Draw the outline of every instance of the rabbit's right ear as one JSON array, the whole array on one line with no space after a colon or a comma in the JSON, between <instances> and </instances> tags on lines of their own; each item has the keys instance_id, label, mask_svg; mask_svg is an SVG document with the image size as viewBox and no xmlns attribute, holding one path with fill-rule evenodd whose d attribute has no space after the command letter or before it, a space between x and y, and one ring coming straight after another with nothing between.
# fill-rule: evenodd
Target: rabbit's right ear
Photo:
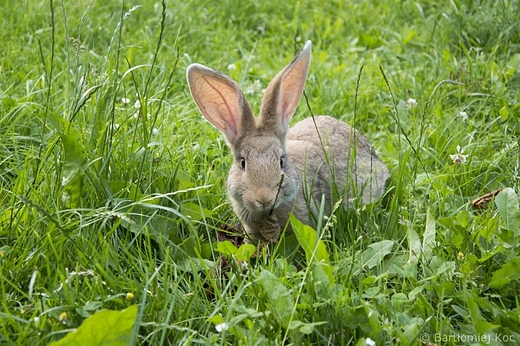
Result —
<instances>
[{"instance_id":1,"label":"rabbit's right ear","mask_svg":"<svg viewBox=\"0 0 520 346\"><path fill-rule=\"evenodd\" d=\"M311 41L307 41L300 53L281 71L276 75L267 88L263 98L260 114L260 122L267 128L271 129L277 136L284 139L289 127L289 122L295 112L302 95L309 68L311 56Z\"/></svg>"},{"instance_id":2,"label":"rabbit's right ear","mask_svg":"<svg viewBox=\"0 0 520 346\"><path fill-rule=\"evenodd\" d=\"M246 133L248 129L255 126L255 120L251 108L239 86L232 80L228 77L214 70L199 64L191 64L187 70L187 79L191 94L200 111L206 119L224 134L228 143L232 145L237 137Z\"/></svg>"}]
</instances>

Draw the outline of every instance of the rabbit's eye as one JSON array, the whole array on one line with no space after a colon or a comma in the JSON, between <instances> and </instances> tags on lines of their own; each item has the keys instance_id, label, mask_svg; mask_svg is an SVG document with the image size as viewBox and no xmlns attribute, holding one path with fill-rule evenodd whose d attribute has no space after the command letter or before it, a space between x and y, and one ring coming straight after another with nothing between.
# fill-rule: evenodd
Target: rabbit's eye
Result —
<instances>
[{"instance_id":1,"label":"rabbit's eye","mask_svg":"<svg viewBox=\"0 0 520 346\"><path fill-rule=\"evenodd\" d=\"M246 162L244 158L241 158L241 159L240 163L243 170L245 170L246 166Z\"/></svg>"},{"instance_id":2,"label":"rabbit's eye","mask_svg":"<svg viewBox=\"0 0 520 346\"><path fill-rule=\"evenodd\" d=\"M282 170L284 167L284 160L283 155L280 159L280 166Z\"/></svg>"}]
</instances>

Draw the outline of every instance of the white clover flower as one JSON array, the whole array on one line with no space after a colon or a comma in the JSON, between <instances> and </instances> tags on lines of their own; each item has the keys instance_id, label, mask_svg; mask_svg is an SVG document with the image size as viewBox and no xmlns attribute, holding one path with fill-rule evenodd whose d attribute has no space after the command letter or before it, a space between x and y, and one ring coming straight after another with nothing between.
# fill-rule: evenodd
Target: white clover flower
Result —
<instances>
[{"instance_id":1,"label":"white clover flower","mask_svg":"<svg viewBox=\"0 0 520 346\"><path fill-rule=\"evenodd\" d=\"M250 95L255 93L261 90L261 84L260 80L255 80L251 86L246 89L246 94Z\"/></svg>"},{"instance_id":2,"label":"white clover flower","mask_svg":"<svg viewBox=\"0 0 520 346\"><path fill-rule=\"evenodd\" d=\"M450 159L456 164L463 164L465 163L467 158L469 155L468 154L464 154L464 149L460 148L460 145L458 145L456 149L457 149L457 153L452 155L449 155Z\"/></svg>"},{"instance_id":3,"label":"white clover flower","mask_svg":"<svg viewBox=\"0 0 520 346\"><path fill-rule=\"evenodd\" d=\"M407 108L410 109L417 107L418 103L417 100L413 98L409 98L407 101Z\"/></svg>"},{"instance_id":4,"label":"white clover flower","mask_svg":"<svg viewBox=\"0 0 520 346\"><path fill-rule=\"evenodd\" d=\"M468 115L465 111L461 111L459 114L459 117L464 121L468 119Z\"/></svg>"},{"instance_id":5,"label":"white clover flower","mask_svg":"<svg viewBox=\"0 0 520 346\"><path fill-rule=\"evenodd\" d=\"M241 269L242 267L243 272L247 272L249 268L248 267L248 263L245 261L241 261L240 263Z\"/></svg>"},{"instance_id":6,"label":"white clover flower","mask_svg":"<svg viewBox=\"0 0 520 346\"><path fill-rule=\"evenodd\" d=\"M365 342L367 346L375 346L376 344L376 342L370 338L366 338Z\"/></svg>"},{"instance_id":7,"label":"white clover flower","mask_svg":"<svg viewBox=\"0 0 520 346\"><path fill-rule=\"evenodd\" d=\"M140 109L141 108L141 104L139 100L136 100L134 104L134 106L136 109Z\"/></svg>"},{"instance_id":8,"label":"white clover flower","mask_svg":"<svg viewBox=\"0 0 520 346\"><path fill-rule=\"evenodd\" d=\"M121 102L124 104L128 104L130 103L130 99L128 98L123 97L122 99L121 97Z\"/></svg>"},{"instance_id":9,"label":"white clover flower","mask_svg":"<svg viewBox=\"0 0 520 346\"><path fill-rule=\"evenodd\" d=\"M236 70L236 65L233 63L232 63L227 66L228 70L233 71L231 70Z\"/></svg>"},{"instance_id":10,"label":"white clover flower","mask_svg":"<svg viewBox=\"0 0 520 346\"><path fill-rule=\"evenodd\" d=\"M229 325L228 324L224 322L225 323L221 323L215 326L215 328L217 331L219 333L228 329L229 327Z\"/></svg>"},{"instance_id":11,"label":"white clover flower","mask_svg":"<svg viewBox=\"0 0 520 346\"><path fill-rule=\"evenodd\" d=\"M61 201L64 203L69 203L71 199L71 197L69 193L65 191L65 192L62 193L61 197Z\"/></svg>"}]
</instances>

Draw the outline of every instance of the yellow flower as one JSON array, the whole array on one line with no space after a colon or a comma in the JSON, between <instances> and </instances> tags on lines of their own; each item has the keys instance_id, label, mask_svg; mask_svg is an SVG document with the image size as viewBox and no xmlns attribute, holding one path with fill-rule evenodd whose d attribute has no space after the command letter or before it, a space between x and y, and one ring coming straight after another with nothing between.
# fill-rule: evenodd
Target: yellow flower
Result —
<instances>
[{"instance_id":1,"label":"yellow flower","mask_svg":"<svg viewBox=\"0 0 520 346\"><path fill-rule=\"evenodd\" d=\"M67 316L67 312L62 312L58 317L58 321L63 322L67 319L68 315Z\"/></svg>"},{"instance_id":2,"label":"yellow flower","mask_svg":"<svg viewBox=\"0 0 520 346\"><path fill-rule=\"evenodd\" d=\"M133 300L134 298L134 294L130 292L129 291L126 295L126 299L129 301Z\"/></svg>"}]
</instances>

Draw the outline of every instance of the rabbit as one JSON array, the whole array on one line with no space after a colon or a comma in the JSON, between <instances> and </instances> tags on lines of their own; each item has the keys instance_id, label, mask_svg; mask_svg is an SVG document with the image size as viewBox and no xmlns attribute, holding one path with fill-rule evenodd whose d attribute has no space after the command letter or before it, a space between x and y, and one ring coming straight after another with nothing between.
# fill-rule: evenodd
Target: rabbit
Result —
<instances>
[{"instance_id":1,"label":"rabbit","mask_svg":"<svg viewBox=\"0 0 520 346\"><path fill-rule=\"evenodd\" d=\"M283 229L292 230L288 223L290 212L302 222L315 227L322 196L325 200L326 213L330 213L335 202L334 197L343 198L343 205L349 208L357 195L364 204L376 202L383 194L390 174L388 168L378 157L367 139L346 123L329 116L312 116L289 128L289 122L295 111L303 93L311 58L311 42L307 41L303 48L289 64L277 74L268 86L262 100L259 117L255 117L251 107L237 83L223 74L200 64L191 64L187 70L187 80L191 94L202 115L224 135L234 159L227 181L228 194L234 209L251 241L277 242Z\"/></svg>"}]
</instances>

